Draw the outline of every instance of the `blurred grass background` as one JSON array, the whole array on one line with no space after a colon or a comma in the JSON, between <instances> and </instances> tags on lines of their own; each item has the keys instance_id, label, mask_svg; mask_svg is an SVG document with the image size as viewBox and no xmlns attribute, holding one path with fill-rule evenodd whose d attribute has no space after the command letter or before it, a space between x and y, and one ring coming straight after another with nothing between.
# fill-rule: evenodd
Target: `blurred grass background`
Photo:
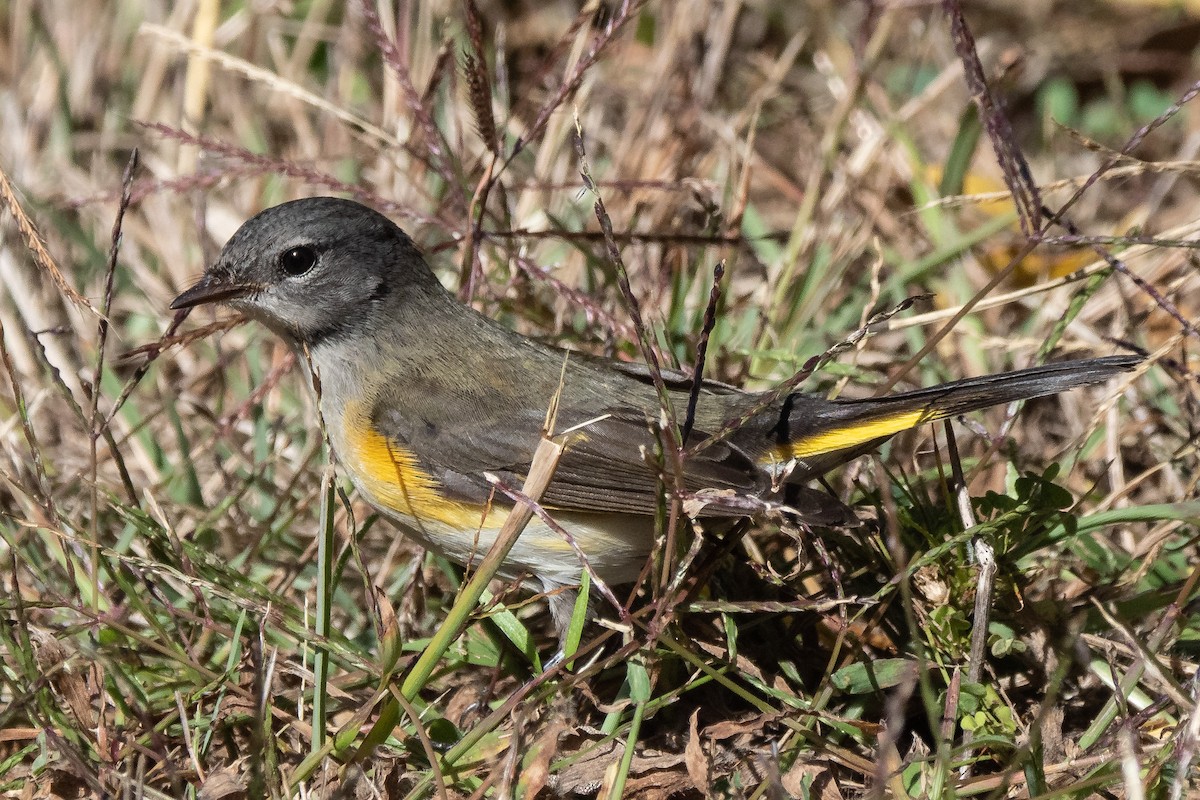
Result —
<instances>
[{"instance_id":1,"label":"blurred grass background","mask_svg":"<svg viewBox=\"0 0 1200 800\"><path fill-rule=\"evenodd\" d=\"M9 0L0 6L0 169L6 178L0 236L0 552L1 556L0 790L13 797L513 796L1183 796L1194 793L1197 726L1196 355L1197 107L1172 107L1197 79L1200 12L1187 4L1022 2L973 4L966 12L990 83L1051 209L1107 164L1068 215L1141 281L1117 274L1093 247L1043 243L1013 263L1026 243L937 4L810 2L283 2ZM808 532L768 523L749 535L694 602L672 610L665 630L592 630L608 647L535 685L533 663L554 648L539 605L501 585L385 739L361 744L411 660L445 617L461 573L416 549L356 499L332 501L321 490L326 456L302 373L275 337L204 309L175 332L168 306L246 217L293 196L340 192L376 205L407 229L462 299L520 331L581 350L634 359L635 337L572 146L576 117L638 299L667 361L692 364L716 265L727 269L705 375L746 386L769 387L907 296L932 299L887 321L804 384L805 389L861 396L1072 356L1143 350L1152 364L1128 380L976 416L956 437L979 525L963 534L941 430L917 430L831 477L833 488L880 522L861 530ZM999 566L980 677L967 678L977 572L968 543L976 533L995 544ZM329 654L327 749L314 751L314 652ZM332 515L334 587L319 597L315 561L322 511ZM141 153L114 262L109 255L124 171L134 147ZM901 369L966 303L976 303L912 369ZM312 620L328 603L334 634L316 636ZM1131 153L1114 157L1144 124L1158 122Z\"/></svg>"}]
</instances>

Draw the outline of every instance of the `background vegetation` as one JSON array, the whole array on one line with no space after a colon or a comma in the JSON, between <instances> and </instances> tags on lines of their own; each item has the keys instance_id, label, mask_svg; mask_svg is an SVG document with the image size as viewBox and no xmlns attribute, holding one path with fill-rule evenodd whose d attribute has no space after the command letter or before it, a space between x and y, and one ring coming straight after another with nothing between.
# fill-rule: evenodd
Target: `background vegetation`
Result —
<instances>
[{"instance_id":1,"label":"background vegetation","mask_svg":"<svg viewBox=\"0 0 1200 800\"><path fill-rule=\"evenodd\" d=\"M1019 2L972 4L962 18L936 4L682 0L634 2L217 2L10 0L0 4L0 344L0 649L0 790L13 797L796 796L1178 797L1197 792L1197 359L1197 66L1200 25L1190 4ZM808 531L769 522L686 572L682 599L647 586L632 625L587 628L578 658L546 673L538 665L555 647L539 603L498 583L430 674L414 681L413 663L452 605L461 572L409 544L359 500L329 490L326 453L302 375L281 343L262 329L204 309L184 323L166 308L248 215L290 197L337 192L374 204L407 228L462 299L523 332L591 352L636 359L636 331L581 171L576 131L652 339L670 363L693 365L717 265L725 265L705 375L746 386L774 386L841 341L854 341L802 382L805 389L861 396L1074 356L1143 351L1146 367L1111 384L976 415L954 429L920 429L831 477L831 486L874 522L856 531ZM873 315L927 294L920 302L852 337ZM995 587L980 577L994 550Z\"/></svg>"}]
</instances>

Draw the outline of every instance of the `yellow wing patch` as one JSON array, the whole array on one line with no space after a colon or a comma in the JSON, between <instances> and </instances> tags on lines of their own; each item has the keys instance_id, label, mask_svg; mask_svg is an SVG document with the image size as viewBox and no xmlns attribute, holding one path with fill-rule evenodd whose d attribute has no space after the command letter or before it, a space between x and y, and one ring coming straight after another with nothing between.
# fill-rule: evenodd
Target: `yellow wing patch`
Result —
<instances>
[{"instance_id":1,"label":"yellow wing patch","mask_svg":"<svg viewBox=\"0 0 1200 800\"><path fill-rule=\"evenodd\" d=\"M778 446L772 450L771 455L775 460L802 459L859 446L877 439L890 436L936 418L928 415L926 411L918 409L906 411L883 417L832 428L803 437L793 442Z\"/></svg>"},{"instance_id":2,"label":"yellow wing patch","mask_svg":"<svg viewBox=\"0 0 1200 800\"><path fill-rule=\"evenodd\" d=\"M493 527L499 523L493 516L502 510L450 500L443 495L439 483L421 468L414 453L378 431L366 416L351 408L347 410L343 424L347 452L342 454L343 460L373 501L399 515L412 518L417 521L439 522L461 530L477 530L481 527Z\"/></svg>"}]
</instances>

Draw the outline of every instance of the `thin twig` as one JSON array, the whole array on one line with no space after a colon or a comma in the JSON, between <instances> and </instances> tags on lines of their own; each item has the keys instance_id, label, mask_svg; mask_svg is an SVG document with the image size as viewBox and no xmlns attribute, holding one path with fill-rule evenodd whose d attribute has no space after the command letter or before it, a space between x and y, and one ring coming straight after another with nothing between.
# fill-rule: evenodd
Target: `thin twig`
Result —
<instances>
[{"instance_id":1,"label":"thin twig","mask_svg":"<svg viewBox=\"0 0 1200 800\"><path fill-rule=\"evenodd\" d=\"M601 196L592 180L586 156L581 125L577 116L575 120L574 142L582 178L586 186L595 196L594 210L604 236L609 259L615 269L620 290L626 302L635 330L641 356L647 366L663 412L671 422L670 436L675 449L679 450L679 434L669 394L664 381L658 356L641 313L640 303L632 290L627 270L612 232L612 223Z\"/></svg>"},{"instance_id":2,"label":"thin twig","mask_svg":"<svg viewBox=\"0 0 1200 800\"><path fill-rule=\"evenodd\" d=\"M104 290L101 312L98 320L96 365L90 392L89 435L89 451L91 474L91 553L92 579L91 594L94 608L99 609L100 586L99 521L98 444L108 419L100 420L99 403L105 363L106 347L110 325L108 316L111 309L117 260L122 239L122 228L125 214L129 206L134 174L139 164L139 151L135 148L131 153L122 178L122 195L113 224L106 266ZM113 457L120 457L114 448Z\"/></svg>"},{"instance_id":3,"label":"thin twig","mask_svg":"<svg viewBox=\"0 0 1200 800\"><path fill-rule=\"evenodd\" d=\"M721 294L720 286L724 273L724 263L720 262L714 267L713 282L705 312L703 324L697 348L696 362L692 378L685 418L680 435L681 446L685 448L694 424L696 408L703 383L703 373L706 359L708 342L716 321L716 313Z\"/></svg>"},{"instance_id":4,"label":"thin twig","mask_svg":"<svg viewBox=\"0 0 1200 800\"><path fill-rule=\"evenodd\" d=\"M886 322L896 315L912 307L915 303L928 299L929 295L916 295L907 298L887 311L872 316L867 323L854 331L845 339L835 344L820 354L807 359L798 371L772 389L761 394L758 402L737 417L730 420L711 436L703 439L688 448L684 456L692 456L710 446L724 440L766 409L776 406L781 400L815 372L839 354L856 346L861 340L877 331Z\"/></svg>"}]
</instances>

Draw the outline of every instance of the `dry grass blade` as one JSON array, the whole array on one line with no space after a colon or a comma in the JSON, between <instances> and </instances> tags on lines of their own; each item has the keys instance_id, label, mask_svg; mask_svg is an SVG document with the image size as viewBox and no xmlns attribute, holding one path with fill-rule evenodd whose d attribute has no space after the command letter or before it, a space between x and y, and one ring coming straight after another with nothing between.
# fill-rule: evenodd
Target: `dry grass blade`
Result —
<instances>
[{"instance_id":1,"label":"dry grass blade","mask_svg":"<svg viewBox=\"0 0 1200 800\"><path fill-rule=\"evenodd\" d=\"M22 384L8 348L3 322L0 322L0 358L9 379L15 403L17 416L21 423L21 428L37 480L37 487L40 500L48 517L56 527L60 524L58 512L47 474L42 450L28 414L28 404L21 388Z\"/></svg>"},{"instance_id":2,"label":"dry grass blade","mask_svg":"<svg viewBox=\"0 0 1200 800\"><path fill-rule=\"evenodd\" d=\"M612 43L619 32L632 20L645 4L647 0L622 0L621 5L616 9L588 49L576 63L571 73L559 86L555 93L541 106L528 130L516 142L508 158L509 162L532 141L542 134L552 114L560 108L579 87L588 71L600 58L603 53ZM586 14L593 13L593 9L585 8L572 28L572 32L587 22Z\"/></svg>"},{"instance_id":3,"label":"dry grass blade","mask_svg":"<svg viewBox=\"0 0 1200 800\"><path fill-rule=\"evenodd\" d=\"M1155 119L1143 126L1126 141L1119 152L1114 154L1082 182L1064 204L1058 213L1063 213L1081 199L1089 188L1111 171L1118 164L1144 142L1147 137L1179 112L1183 106L1200 96L1200 81L1197 81L1174 103L1158 115Z\"/></svg>"},{"instance_id":4,"label":"dry grass blade","mask_svg":"<svg viewBox=\"0 0 1200 800\"><path fill-rule=\"evenodd\" d=\"M492 86L488 71L483 39L482 23L479 11L474 0L464 0L465 15L471 52L466 58L465 68L470 99L480 136L493 154L498 157L502 156L499 137L492 108Z\"/></svg>"},{"instance_id":5,"label":"dry grass blade","mask_svg":"<svg viewBox=\"0 0 1200 800\"><path fill-rule=\"evenodd\" d=\"M612 231L612 223L600 194L591 177L584 146L582 129L576 114L574 144L581 175L585 185L595 196L594 211L604 236L609 261L616 270L619 288L627 306L637 338L641 356L647 365L656 390L662 411L669 421L667 433L675 451L679 451L678 432L674 411L663 378L661 365L648 329L641 313L640 304L630 285L629 276Z\"/></svg>"},{"instance_id":6,"label":"dry grass blade","mask_svg":"<svg viewBox=\"0 0 1200 800\"><path fill-rule=\"evenodd\" d=\"M716 265L713 274L713 282L705 312L704 320L697 348L696 358L685 418L680 435L681 446L685 448L695 421L696 408L703 384L703 373L709 339L716 322L717 305L720 299L720 286L724 273L724 263Z\"/></svg>"},{"instance_id":7,"label":"dry grass blade","mask_svg":"<svg viewBox=\"0 0 1200 800\"><path fill-rule=\"evenodd\" d=\"M109 316L112 305L114 283L121 243L123 222L130 203L130 195L139 160L138 150L133 149L123 177L121 201L114 219L106 267L101 316L98 323L95 373L90 393L91 403L89 418L90 466L92 538L93 544L91 563L93 602L98 603L100 596L99 522L100 514L100 499L98 442L101 437L107 438L113 457L120 462L121 457L111 433L100 416L99 405L109 329ZM124 484L131 487L132 481L127 476ZM129 475L122 464L121 471L123 476Z\"/></svg>"},{"instance_id":8,"label":"dry grass blade","mask_svg":"<svg viewBox=\"0 0 1200 800\"><path fill-rule=\"evenodd\" d=\"M27 251L41 270L49 276L60 292L76 306L87 310L98 317L102 315L89 301L72 287L53 257L47 250L34 224L24 210L5 171L0 168L0 201L13 217L21 234Z\"/></svg>"},{"instance_id":9,"label":"dry grass blade","mask_svg":"<svg viewBox=\"0 0 1200 800\"><path fill-rule=\"evenodd\" d=\"M1026 236L1031 238L1040 230L1041 210L1043 205L1039 188L1033 179L1029 164L1017 142L1007 116L999 106L988 84L975 42L958 0L944 0L944 8L950 19L951 37L964 70L964 76L1009 190L1018 210L1022 228Z\"/></svg>"},{"instance_id":10,"label":"dry grass blade","mask_svg":"<svg viewBox=\"0 0 1200 800\"><path fill-rule=\"evenodd\" d=\"M329 115L364 133L380 144L390 147L400 147L401 143L393 135L364 119L351 113L343 106L330 101L283 78L276 72L265 69L216 49L203 46L178 32L153 23L143 23L139 31L165 44L171 45L191 56L201 56L208 61L263 85L273 91L300 101Z\"/></svg>"},{"instance_id":11,"label":"dry grass blade","mask_svg":"<svg viewBox=\"0 0 1200 800\"><path fill-rule=\"evenodd\" d=\"M1176 304L1161 293L1148 281L1142 278L1132 271L1123 260L1116 257L1106 248L1096 243L1090 243L1090 247L1115 271L1129 279L1161 308L1177 321L1184 332L1192 336L1200 336L1200 330L1182 314ZM1079 229L1069 220L1058 214L1057 223L1063 225L1071 235L1078 237L1082 236ZM1047 210L1046 215L1051 216Z\"/></svg>"},{"instance_id":12,"label":"dry grass blade","mask_svg":"<svg viewBox=\"0 0 1200 800\"><path fill-rule=\"evenodd\" d=\"M399 83L408 108L417 124L417 128L421 133L420 144L425 150L434 169L449 185L457 186L456 173L451 163L448 144L439 128L435 125L428 109L422 102L422 97L415 89L408 68L395 43L385 30L374 3L369 0L361 0L359 5L386 63Z\"/></svg>"},{"instance_id":13,"label":"dry grass blade","mask_svg":"<svg viewBox=\"0 0 1200 800\"><path fill-rule=\"evenodd\" d=\"M1069 189L1080 190L1092 182L1121 180L1153 173L1166 174L1194 174L1200 171L1200 161L1185 161L1139 162L1122 166L1116 166L1101 172L1092 172L1087 175L1065 178L1040 184L1039 189L1043 196ZM952 195L935 198L917 209L936 208L954 209L975 205L986 205L1012 200L1012 192L1008 190L975 192L970 194Z\"/></svg>"}]
</instances>

